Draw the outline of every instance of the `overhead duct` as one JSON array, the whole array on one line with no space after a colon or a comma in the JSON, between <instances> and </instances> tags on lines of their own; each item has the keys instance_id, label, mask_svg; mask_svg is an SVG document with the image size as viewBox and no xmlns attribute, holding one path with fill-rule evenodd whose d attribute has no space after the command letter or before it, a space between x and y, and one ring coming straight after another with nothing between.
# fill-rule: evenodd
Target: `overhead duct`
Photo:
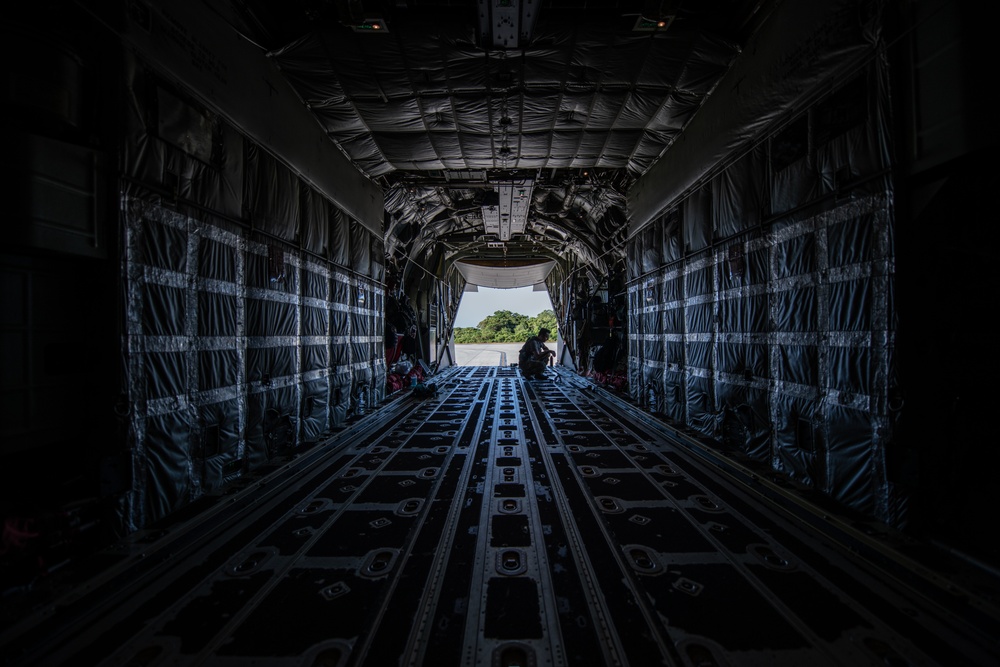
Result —
<instances>
[{"instance_id":1,"label":"overhead duct","mask_svg":"<svg viewBox=\"0 0 1000 667\"><path fill-rule=\"evenodd\" d=\"M514 234L524 234L531 199L531 195L534 183L532 179L524 179L516 181L504 181L497 184L496 192L487 194L482 203L482 209L485 232L496 236L502 241L509 241Z\"/></svg>"},{"instance_id":2,"label":"overhead duct","mask_svg":"<svg viewBox=\"0 0 1000 667\"><path fill-rule=\"evenodd\" d=\"M480 45L504 49L515 49L525 46L530 41L537 13L534 0L477 0L478 12Z\"/></svg>"}]
</instances>

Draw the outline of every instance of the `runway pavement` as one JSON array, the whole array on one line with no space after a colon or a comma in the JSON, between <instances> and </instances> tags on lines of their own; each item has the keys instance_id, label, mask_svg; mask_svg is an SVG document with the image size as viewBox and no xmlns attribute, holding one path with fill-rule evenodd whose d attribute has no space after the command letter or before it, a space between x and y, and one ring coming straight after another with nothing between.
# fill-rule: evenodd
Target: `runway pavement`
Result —
<instances>
[{"instance_id":1,"label":"runway pavement","mask_svg":"<svg viewBox=\"0 0 1000 667\"><path fill-rule=\"evenodd\" d=\"M496 343L492 344L455 344L457 366L490 366L507 365L517 362L517 354L524 343Z\"/></svg>"}]
</instances>

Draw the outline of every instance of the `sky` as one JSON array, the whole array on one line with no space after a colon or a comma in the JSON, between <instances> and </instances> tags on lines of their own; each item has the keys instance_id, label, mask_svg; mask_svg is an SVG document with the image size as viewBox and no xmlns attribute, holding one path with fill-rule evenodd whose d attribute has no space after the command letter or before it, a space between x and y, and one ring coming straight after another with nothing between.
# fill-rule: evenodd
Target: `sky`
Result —
<instances>
[{"instance_id":1,"label":"sky","mask_svg":"<svg viewBox=\"0 0 1000 667\"><path fill-rule=\"evenodd\" d=\"M528 316L533 317L543 311L552 309L552 304L547 291L536 292L530 287L507 289L498 289L479 287L477 292L467 292L463 293L455 323L455 327L475 327L486 317L499 310L506 310Z\"/></svg>"}]
</instances>

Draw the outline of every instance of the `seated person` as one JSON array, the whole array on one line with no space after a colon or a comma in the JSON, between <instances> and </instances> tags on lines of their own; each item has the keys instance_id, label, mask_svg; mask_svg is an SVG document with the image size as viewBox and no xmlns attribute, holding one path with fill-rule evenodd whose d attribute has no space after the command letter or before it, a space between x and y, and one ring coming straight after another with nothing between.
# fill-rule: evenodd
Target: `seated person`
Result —
<instances>
[{"instance_id":1,"label":"seated person","mask_svg":"<svg viewBox=\"0 0 1000 667\"><path fill-rule=\"evenodd\" d=\"M540 379L544 377L545 368L550 358L554 356L555 352L546 347L544 343L549 339L550 331L545 328L541 328L537 335L529 337L519 352L518 364L524 376L529 379L535 378Z\"/></svg>"}]
</instances>

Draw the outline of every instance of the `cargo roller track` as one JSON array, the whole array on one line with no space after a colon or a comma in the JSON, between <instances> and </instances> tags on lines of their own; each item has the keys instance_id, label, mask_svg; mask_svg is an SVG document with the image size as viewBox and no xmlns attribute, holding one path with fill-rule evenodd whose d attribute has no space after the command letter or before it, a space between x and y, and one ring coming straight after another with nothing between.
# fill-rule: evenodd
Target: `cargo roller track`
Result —
<instances>
[{"instance_id":1,"label":"cargo roller track","mask_svg":"<svg viewBox=\"0 0 1000 667\"><path fill-rule=\"evenodd\" d=\"M998 613L991 600L948 583L849 524L824 513L742 466L697 447L694 441L560 368L548 380L526 382L513 367L452 368L434 378L439 393L423 400L404 393L342 432L223 496L197 514L156 531L143 531L101 553L99 563L71 591L0 632L4 664L143 665L463 666L598 665L988 665L1000 661Z\"/></svg>"}]
</instances>

